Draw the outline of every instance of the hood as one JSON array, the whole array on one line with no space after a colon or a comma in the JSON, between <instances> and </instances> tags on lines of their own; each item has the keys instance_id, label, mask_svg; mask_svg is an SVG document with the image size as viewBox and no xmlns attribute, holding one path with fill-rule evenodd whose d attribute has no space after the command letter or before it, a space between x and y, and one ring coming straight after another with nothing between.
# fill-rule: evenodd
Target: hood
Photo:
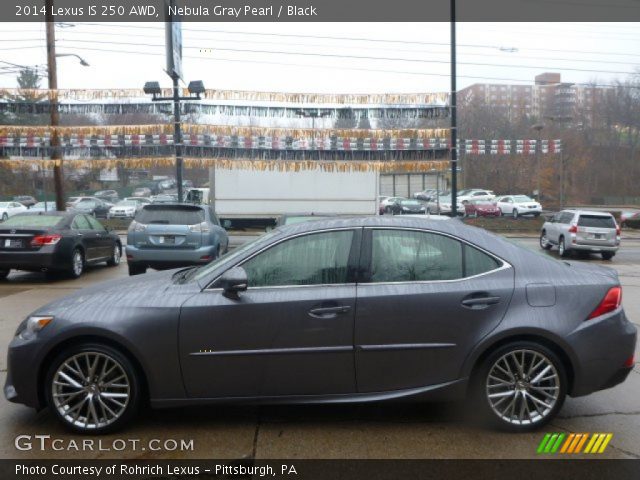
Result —
<instances>
[{"instance_id":1,"label":"hood","mask_svg":"<svg viewBox=\"0 0 640 480\"><path fill-rule=\"evenodd\" d=\"M155 308L165 306L177 307L175 295L168 295L166 290L185 295L185 299L201 290L197 282L181 284L173 284L172 277L179 269L175 269L130 277L123 279L116 279L94 285L54 301L38 309L34 314L50 315L66 317L80 316L85 320L91 320L101 317L101 313L105 313L120 308Z\"/></svg>"}]
</instances>

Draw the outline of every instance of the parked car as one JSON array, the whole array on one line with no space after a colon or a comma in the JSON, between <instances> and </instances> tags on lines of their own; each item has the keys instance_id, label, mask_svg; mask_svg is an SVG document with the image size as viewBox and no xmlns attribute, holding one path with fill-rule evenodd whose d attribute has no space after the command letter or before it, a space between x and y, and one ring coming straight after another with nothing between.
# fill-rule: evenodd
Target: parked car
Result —
<instances>
[{"instance_id":1,"label":"parked car","mask_svg":"<svg viewBox=\"0 0 640 480\"><path fill-rule=\"evenodd\" d=\"M637 211L625 211L621 212L620 217L620 226L625 227L629 226L633 228L640 228L640 211L636 210Z\"/></svg>"},{"instance_id":2,"label":"parked car","mask_svg":"<svg viewBox=\"0 0 640 480\"><path fill-rule=\"evenodd\" d=\"M148 197L152 195L152 192L150 188L146 187L138 187L132 192L132 196L137 197Z\"/></svg>"},{"instance_id":3,"label":"parked car","mask_svg":"<svg viewBox=\"0 0 640 480\"><path fill-rule=\"evenodd\" d=\"M134 218L136 212L142 208L142 204L138 202L129 200L124 200L119 202L115 205L111 207L107 214L107 219L116 218Z\"/></svg>"},{"instance_id":4,"label":"parked car","mask_svg":"<svg viewBox=\"0 0 640 480\"><path fill-rule=\"evenodd\" d=\"M502 215L510 215L514 218L518 218L519 216L532 215L536 217L540 215L542 211L541 204L538 202L525 195L508 195L499 197L495 200L496 204L500 210Z\"/></svg>"},{"instance_id":5,"label":"parked car","mask_svg":"<svg viewBox=\"0 0 640 480\"><path fill-rule=\"evenodd\" d=\"M114 233L107 231L103 225L92 216L76 212L53 212L32 212L20 214L12 217L0 226L0 279L6 278L11 269L57 273L65 273L74 278L81 276L86 266L103 262L111 266L119 265L122 247L119 237Z\"/></svg>"},{"instance_id":6,"label":"parked car","mask_svg":"<svg viewBox=\"0 0 640 480\"><path fill-rule=\"evenodd\" d=\"M541 428L556 416L567 395L581 396L619 384L633 371L637 331L621 306L621 285L615 270L597 265L568 264L540 255L494 234L453 221L435 221L397 216L321 220L280 227L207 265L112 281L62 297L31 313L19 326L8 349L5 395L8 400L39 409L47 406L62 424L78 432L97 436L129 425L142 403L157 407L182 407L212 403L323 403L395 400L459 399L469 396L474 409L503 429L521 433Z\"/></svg>"},{"instance_id":7,"label":"parked car","mask_svg":"<svg viewBox=\"0 0 640 480\"><path fill-rule=\"evenodd\" d=\"M495 216L496 217L502 215L500 210L495 203L489 200L476 200L472 199L467 201L463 204L464 208L465 216L472 217L476 217L480 216L487 217Z\"/></svg>"},{"instance_id":8,"label":"parked car","mask_svg":"<svg viewBox=\"0 0 640 480\"><path fill-rule=\"evenodd\" d=\"M386 196L378 196L378 213L379 215L383 215L384 213L384 208L385 204L383 203L390 197Z\"/></svg>"},{"instance_id":9,"label":"parked car","mask_svg":"<svg viewBox=\"0 0 640 480\"><path fill-rule=\"evenodd\" d=\"M572 251L579 251L593 253L600 253L604 260L609 260L614 257L620 245L620 228L616 223L615 218L610 213L579 210L565 210L555 214L551 219L543 224L540 236L540 247L549 251L553 246L557 246L560 257L569 256Z\"/></svg>"},{"instance_id":10,"label":"parked car","mask_svg":"<svg viewBox=\"0 0 640 480\"><path fill-rule=\"evenodd\" d=\"M178 202L178 198L177 194L159 194L152 197L151 198L151 202L155 204L158 203L174 203Z\"/></svg>"},{"instance_id":11,"label":"parked car","mask_svg":"<svg viewBox=\"0 0 640 480\"><path fill-rule=\"evenodd\" d=\"M102 200L110 203L114 203L118 201L119 199L119 195L117 191L113 190L103 190L95 192L94 197L98 198Z\"/></svg>"},{"instance_id":12,"label":"parked car","mask_svg":"<svg viewBox=\"0 0 640 480\"><path fill-rule=\"evenodd\" d=\"M167 190L172 189L176 187L177 183L175 179L169 178L170 179L165 179L158 182L158 186L160 190Z\"/></svg>"},{"instance_id":13,"label":"parked car","mask_svg":"<svg viewBox=\"0 0 640 480\"><path fill-rule=\"evenodd\" d=\"M86 213L95 217L106 218L111 207L113 207L113 204L104 201L95 197L70 197L67 202L66 206L83 213Z\"/></svg>"},{"instance_id":14,"label":"parked car","mask_svg":"<svg viewBox=\"0 0 640 480\"><path fill-rule=\"evenodd\" d=\"M452 197L448 194L433 199L427 202L426 209L428 214L447 215L452 215ZM463 216L465 212L464 205L459 201L456 202L457 208L457 216Z\"/></svg>"},{"instance_id":15,"label":"parked car","mask_svg":"<svg viewBox=\"0 0 640 480\"><path fill-rule=\"evenodd\" d=\"M0 202L0 220L4 222L9 218L20 213L28 212L28 208L19 202L12 201L10 202Z\"/></svg>"},{"instance_id":16,"label":"parked car","mask_svg":"<svg viewBox=\"0 0 640 480\"><path fill-rule=\"evenodd\" d=\"M46 202L39 202L29 208L28 212L44 212L55 211L57 210L57 206L55 201L48 201Z\"/></svg>"},{"instance_id":17,"label":"parked car","mask_svg":"<svg viewBox=\"0 0 640 480\"><path fill-rule=\"evenodd\" d=\"M147 268L164 269L192 265L205 264L217 258L228 250L229 240L226 232L211 207L188 204L150 204L144 206L136 215L128 230L126 252L130 275L145 273Z\"/></svg>"},{"instance_id":18,"label":"parked car","mask_svg":"<svg viewBox=\"0 0 640 480\"><path fill-rule=\"evenodd\" d=\"M458 200L463 203L463 204L472 200L485 200L489 201L494 199L495 195L493 191L489 190L479 189L469 189L459 192L457 198Z\"/></svg>"},{"instance_id":19,"label":"parked car","mask_svg":"<svg viewBox=\"0 0 640 480\"><path fill-rule=\"evenodd\" d=\"M144 197L127 197L123 200L130 201L134 201L140 204L141 206L152 203L150 198Z\"/></svg>"},{"instance_id":20,"label":"parked car","mask_svg":"<svg viewBox=\"0 0 640 480\"><path fill-rule=\"evenodd\" d=\"M185 202L197 204L210 204L210 188L190 188L185 194Z\"/></svg>"},{"instance_id":21,"label":"parked car","mask_svg":"<svg viewBox=\"0 0 640 480\"><path fill-rule=\"evenodd\" d=\"M37 200L32 196L26 195L23 195L19 196L15 196L13 199L14 202L17 202L29 208L37 203Z\"/></svg>"},{"instance_id":22,"label":"parked car","mask_svg":"<svg viewBox=\"0 0 640 480\"><path fill-rule=\"evenodd\" d=\"M403 197L385 197L384 199L380 201L379 206L380 214L391 213L391 209L390 206L396 202L401 200L405 198Z\"/></svg>"},{"instance_id":23,"label":"parked car","mask_svg":"<svg viewBox=\"0 0 640 480\"><path fill-rule=\"evenodd\" d=\"M385 207L385 213L391 213L395 215L402 214L418 214L426 212L426 208L424 203L415 199L399 198L396 197L394 201Z\"/></svg>"},{"instance_id":24,"label":"parked car","mask_svg":"<svg viewBox=\"0 0 640 480\"><path fill-rule=\"evenodd\" d=\"M419 192L415 192L414 194L414 198L419 200L428 201L435 197L437 195L438 191L435 189L426 189L424 190Z\"/></svg>"}]
</instances>

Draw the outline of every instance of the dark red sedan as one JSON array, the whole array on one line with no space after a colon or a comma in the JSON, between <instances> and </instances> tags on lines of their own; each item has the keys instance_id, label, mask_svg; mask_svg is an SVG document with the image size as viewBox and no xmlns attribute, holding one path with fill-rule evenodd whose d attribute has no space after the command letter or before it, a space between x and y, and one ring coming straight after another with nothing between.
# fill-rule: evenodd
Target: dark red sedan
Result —
<instances>
[{"instance_id":1,"label":"dark red sedan","mask_svg":"<svg viewBox=\"0 0 640 480\"><path fill-rule=\"evenodd\" d=\"M493 216L497 217L501 215L501 212L497 205L491 201L487 200L470 200L464 204L465 206L465 216L472 217L484 216L485 217Z\"/></svg>"}]
</instances>

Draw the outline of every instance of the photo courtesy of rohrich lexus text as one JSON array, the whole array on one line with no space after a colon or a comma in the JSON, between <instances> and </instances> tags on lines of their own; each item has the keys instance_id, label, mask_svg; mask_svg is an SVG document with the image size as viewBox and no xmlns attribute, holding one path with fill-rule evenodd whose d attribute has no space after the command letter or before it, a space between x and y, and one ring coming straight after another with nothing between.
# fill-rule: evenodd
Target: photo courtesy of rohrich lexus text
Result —
<instances>
[{"instance_id":1,"label":"photo courtesy of rohrich lexus text","mask_svg":"<svg viewBox=\"0 0 640 480\"><path fill-rule=\"evenodd\" d=\"M285 478L306 480L509 479L525 476L539 479L623 480L640 478L640 5L637 0L393 0L13 0L0 3L0 467L1 479Z\"/></svg>"}]
</instances>

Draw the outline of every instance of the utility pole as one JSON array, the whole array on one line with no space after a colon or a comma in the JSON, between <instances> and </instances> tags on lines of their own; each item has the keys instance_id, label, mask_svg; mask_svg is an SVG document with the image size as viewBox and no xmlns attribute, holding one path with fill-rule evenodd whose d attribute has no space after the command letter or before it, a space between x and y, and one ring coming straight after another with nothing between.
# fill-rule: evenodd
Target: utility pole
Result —
<instances>
[{"instance_id":1,"label":"utility pole","mask_svg":"<svg viewBox=\"0 0 640 480\"><path fill-rule=\"evenodd\" d=\"M451 124L450 136L451 144L451 195L452 209L451 211L453 219L457 217L457 169L458 165L457 156L457 100L456 93L457 89L456 82L456 11L455 0L450 0L451 46L451 92L450 96Z\"/></svg>"},{"instance_id":2,"label":"utility pole","mask_svg":"<svg viewBox=\"0 0 640 480\"><path fill-rule=\"evenodd\" d=\"M541 132L545 126L542 124L534 124L531 128L537 132L535 154L536 152L536 178L537 200L539 202L541 202L541 174L542 176L541 159L542 148L541 141Z\"/></svg>"},{"instance_id":3,"label":"utility pole","mask_svg":"<svg viewBox=\"0 0 640 480\"><path fill-rule=\"evenodd\" d=\"M181 115L179 83L179 77L175 74L172 75L173 83L174 122L174 142L176 165L176 177L178 192L178 202L183 202L183 169L182 146L181 121Z\"/></svg>"},{"instance_id":4,"label":"utility pole","mask_svg":"<svg viewBox=\"0 0 640 480\"><path fill-rule=\"evenodd\" d=\"M62 160L60 150L60 142L57 129L59 125L57 71L57 67L55 45L55 23L52 15L53 5L53 0L45 0L46 16L46 33L49 95L50 105L50 125L52 128L50 140L50 147L51 151L50 158L55 161L53 169L56 206L57 211L62 211L66 210L66 203L64 199L63 170Z\"/></svg>"}]
</instances>

